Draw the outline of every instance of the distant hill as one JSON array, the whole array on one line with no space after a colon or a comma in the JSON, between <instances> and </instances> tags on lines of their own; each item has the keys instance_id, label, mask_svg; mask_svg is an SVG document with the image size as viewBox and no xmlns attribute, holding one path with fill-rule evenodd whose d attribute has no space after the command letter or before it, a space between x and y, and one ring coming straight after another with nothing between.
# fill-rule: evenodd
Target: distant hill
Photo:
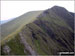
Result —
<instances>
[{"instance_id":1,"label":"distant hill","mask_svg":"<svg viewBox=\"0 0 75 56\"><path fill-rule=\"evenodd\" d=\"M0 24L3 24L7 22L5 19L4 21L0 21Z\"/></svg>"},{"instance_id":2,"label":"distant hill","mask_svg":"<svg viewBox=\"0 0 75 56\"><path fill-rule=\"evenodd\" d=\"M2 42L1 49L1 54L3 55L7 54L8 55L59 55L59 52L74 52L74 15L73 17L74 13L67 11L65 8L57 6L55 6L50 9L44 10L46 11L30 12L25 14L5 24L0 27L2 27L1 31L2 29L1 37L2 35L2 40L1 44Z\"/></svg>"},{"instance_id":3,"label":"distant hill","mask_svg":"<svg viewBox=\"0 0 75 56\"><path fill-rule=\"evenodd\" d=\"M4 24L12 20L12 19L8 19L8 20L2 20L0 21L0 25ZM14 19L14 18L13 18Z\"/></svg>"}]
</instances>

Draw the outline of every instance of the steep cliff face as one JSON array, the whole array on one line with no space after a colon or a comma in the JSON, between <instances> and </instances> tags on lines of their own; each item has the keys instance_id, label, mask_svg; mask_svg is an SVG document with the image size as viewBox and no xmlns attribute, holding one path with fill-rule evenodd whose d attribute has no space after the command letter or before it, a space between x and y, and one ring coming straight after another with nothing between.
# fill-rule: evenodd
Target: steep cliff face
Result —
<instances>
[{"instance_id":1,"label":"steep cliff face","mask_svg":"<svg viewBox=\"0 0 75 56\"><path fill-rule=\"evenodd\" d=\"M36 16L36 20L32 22L25 25L20 32L19 31L16 35L10 36L15 38L13 38L7 42L3 45L2 44L1 50L2 48L1 52L3 52L0 54L6 54L10 55L8 54L12 55L14 54L17 55L55 55L60 53L58 52L74 52L74 29L73 27L74 23L73 12L72 14L70 13L65 9L61 7L56 6L52 8L47 10L42 13L37 17Z\"/></svg>"}]
</instances>

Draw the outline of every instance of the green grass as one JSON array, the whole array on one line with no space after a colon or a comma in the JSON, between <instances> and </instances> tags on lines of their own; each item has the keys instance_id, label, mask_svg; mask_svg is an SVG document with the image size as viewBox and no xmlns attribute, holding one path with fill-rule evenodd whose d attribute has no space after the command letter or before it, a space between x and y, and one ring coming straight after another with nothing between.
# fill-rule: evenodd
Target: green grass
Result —
<instances>
[{"instance_id":1,"label":"green grass","mask_svg":"<svg viewBox=\"0 0 75 56\"><path fill-rule=\"evenodd\" d=\"M40 44L39 40L34 40L35 45L37 49L37 52L42 55L46 55L46 53L40 48Z\"/></svg>"},{"instance_id":2,"label":"green grass","mask_svg":"<svg viewBox=\"0 0 75 56\"><path fill-rule=\"evenodd\" d=\"M29 12L20 16L16 18L11 21L8 22L8 23L1 25L1 40L2 40L9 35L16 32L18 30L22 28L22 27L30 22L34 21L36 19L36 15L37 16L43 11L32 11L34 12Z\"/></svg>"},{"instance_id":3,"label":"green grass","mask_svg":"<svg viewBox=\"0 0 75 56\"><path fill-rule=\"evenodd\" d=\"M18 34L14 37L17 37L13 39L8 42L7 44L10 48L11 49L10 54L14 54L18 55L21 54L21 55L25 54L24 51L24 45L21 43L20 42L19 36L20 37Z\"/></svg>"}]
</instances>

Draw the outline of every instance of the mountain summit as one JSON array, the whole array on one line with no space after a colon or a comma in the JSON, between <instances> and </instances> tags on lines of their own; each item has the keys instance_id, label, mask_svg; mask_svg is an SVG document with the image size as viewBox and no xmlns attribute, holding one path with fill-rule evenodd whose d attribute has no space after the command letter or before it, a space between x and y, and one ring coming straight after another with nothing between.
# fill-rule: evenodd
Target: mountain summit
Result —
<instances>
[{"instance_id":1,"label":"mountain summit","mask_svg":"<svg viewBox=\"0 0 75 56\"><path fill-rule=\"evenodd\" d=\"M65 8L57 6L55 6L50 9L48 9L44 11L30 12L23 15L15 19L10 22L6 23L7 24L2 25L2 36L4 36L2 40L1 50L1 54L3 55L7 55L5 54L10 55L59 55L60 52L74 52L74 16L73 18L74 13L72 13L68 12Z\"/></svg>"}]
</instances>

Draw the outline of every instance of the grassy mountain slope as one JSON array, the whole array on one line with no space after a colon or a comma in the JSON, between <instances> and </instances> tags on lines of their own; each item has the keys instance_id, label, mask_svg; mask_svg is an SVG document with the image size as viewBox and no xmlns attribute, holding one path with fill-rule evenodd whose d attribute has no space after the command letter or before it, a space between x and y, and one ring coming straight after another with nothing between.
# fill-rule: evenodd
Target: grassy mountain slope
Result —
<instances>
[{"instance_id":1,"label":"grassy mountain slope","mask_svg":"<svg viewBox=\"0 0 75 56\"><path fill-rule=\"evenodd\" d=\"M42 55L55 55L60 53L58 52L74 52L74 28L73 30L74 25L73 27L74 22L73 19L74 21L73 15L70 13L65 9L61 7L55 6L53 7L50 9L46 10L40 14L40 15L36 17L36 20L25 25L21 30L21 31L16 34L11 36L10 38L13 37L15 37L10 40L10 41L7 42L3 45L1 47L2 50L1 51L2 53L0 54L5 54L10 55L8 54L13 55L11 54L20 55L30 55L28 54L33 55L39 55L37 54Z\"/></svg>"},{"instance_id":2,"label":"grassy mountain slope","mask_svg":"<svg viewBox=\"0 0 75 56\"><path fill-rule=\"evenodd\" d=\"M23 26L31 21L31 22L35 20L36 16L37 16L43 11L32 11L34 12L29 12L18 17L10 21L9 22L2 25L1 26L1 39L5 39L3 38L11 34L17 30L18 29L22 28Z\"/></svg>"}]
</instances>

